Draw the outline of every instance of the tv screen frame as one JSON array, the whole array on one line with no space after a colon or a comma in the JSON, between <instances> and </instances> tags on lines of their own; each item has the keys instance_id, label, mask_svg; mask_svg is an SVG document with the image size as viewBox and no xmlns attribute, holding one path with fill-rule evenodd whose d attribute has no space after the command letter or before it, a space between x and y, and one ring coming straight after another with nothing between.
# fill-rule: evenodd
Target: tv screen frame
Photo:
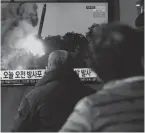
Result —
<instances>
[{"instance_id":1,"label":"tv screen frame","mask_svg":"<svg viewBox=\"0 0 145 133\"><path fill-rule=\"evenodd\" d=\"M53 0L49 1L44 0L40 1L34 0L29 1L25 0L25 1L16 0L13 2L18 3L22 2L31 3L46 3L44 2L50 3L54 3L52 2L58 3L56 2L63 3L108 3L108 22L111 22L117 20L119 17L119 15L116 15L116 11L118 10L115 10L120 8L116 8L116 4L117 5L119 6L117 1L119 0L89 0L91 1L87 0L72 0L74 1L70 0L71 1L63 0ZM29 78L23 79L18 78L17 80L11 80L13 79L7 80L2 78L1 82L2 86L13 85L35 85L38 81L38 80L42 79L39 77L38 78L34 78L30 79ZM84 78L80 77L82 81L88 83L88 82L91 83L96 83L97 81L97 73L96 76L93 72L93 74L91 74L90 78L87 78L87 76ZM2 75L11 73L11 74L16 75L18 73L22 73L20 72L27 73L28 73L28 70L18 70L14 72L14 70L11 71L7 70L5 71L1 71ZM84 73L89 73L87 72L91 70L87 68L80 68L80 70L75 70L78 74L79 75L84 75ZM29 73L33 73L37 71L37 73L41 72L41 76L45 75L44 74L44 70L29 70ZM8 3L12 1L8 1L4 0L6 1L1 1L1 3Z\"/></svg>"}]
</instances>

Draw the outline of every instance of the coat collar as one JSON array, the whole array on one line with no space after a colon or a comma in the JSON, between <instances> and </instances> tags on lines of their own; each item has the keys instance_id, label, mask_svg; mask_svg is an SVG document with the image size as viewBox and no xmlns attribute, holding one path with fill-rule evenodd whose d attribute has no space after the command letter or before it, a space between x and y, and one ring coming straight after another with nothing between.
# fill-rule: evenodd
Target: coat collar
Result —
<instances>
[{"instance_id":1,"label":"coat collar","mask_svg":"<svg viewBox=\"0 0 145 133\"><path fill-rule=\"evenodd\" d=\"M58 69L52 70L48 72L46 72L46 73L42 78L35 86L36 87L37 86L41 86L53 81L57 80L61 81L64 80L68 80L66 81L71 80L80 80L78 76L72 69L66 68L60 68Z\"/></svg>"}]
</instances>

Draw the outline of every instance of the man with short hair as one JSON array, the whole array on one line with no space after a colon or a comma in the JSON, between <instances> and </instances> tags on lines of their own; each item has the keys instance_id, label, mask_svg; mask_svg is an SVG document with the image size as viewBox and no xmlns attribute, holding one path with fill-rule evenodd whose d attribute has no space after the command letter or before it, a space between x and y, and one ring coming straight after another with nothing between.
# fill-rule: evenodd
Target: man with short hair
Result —
<instances>
[{"instance_id":1,"label":"man with short hair","mask_svg":"<svg viewBox=\"0 0 145 133\"><path fill-rule=\"evenodd\" d=\"M82 99L75 108L74 111L70 116L65 124L60 131L63 132L144 132L144 72L143 68L142 61L144 54L144 35L142 31L138 31L126 25L118 24L112 24L103 24L98 27L94 28L91 36L90 49L92 54L93 68L95 71L104 82L105 83L101 90L98 92Z\"/></svg>"},{"instance_id":2,"label":"man with short hair","mask_svg":"<svg viewBox=\"0 0 145 133\"><path fill-rule=\"evenodd\" d=\"M49 55L48 62L48 68L45 75L44 76L36 85L34 89L29 92L23 99L21 103L19 108L17 117L16 117L12 131L17 132L55 132L59 130L62 126L70 114L72 112L75 105L80 99L94 92L95 91L91 89L86 87L81 83L79 78L77 74L73 71L73 64L71 60L71 57L68 52L62 50L58 50L53 52Z\"/></svg>"}]
</instances>

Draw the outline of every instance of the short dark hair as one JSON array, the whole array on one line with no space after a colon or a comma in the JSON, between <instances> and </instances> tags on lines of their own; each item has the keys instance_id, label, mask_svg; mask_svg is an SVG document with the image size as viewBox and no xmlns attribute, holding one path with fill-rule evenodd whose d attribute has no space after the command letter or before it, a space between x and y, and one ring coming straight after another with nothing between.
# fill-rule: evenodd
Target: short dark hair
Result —
<instances>
[{"instance_id":1,"label":"short dark hair","mask_svg":"<svg viewBox=\"0 0 145 133\"><path fill-rule=\"evenodd\" d=\"M144 35L142 31L139 31L130 27L129 26L118 23L112 23L110 24L103 24L94 28L93 33L91 37L90 49L92 56L93 66L92 66L101 78L105 80L110 80L115 79L126 78L126 77L142 75L143 73L143 68L141 64L141 59L144 55Z\"/></svg>"}]
</instances>

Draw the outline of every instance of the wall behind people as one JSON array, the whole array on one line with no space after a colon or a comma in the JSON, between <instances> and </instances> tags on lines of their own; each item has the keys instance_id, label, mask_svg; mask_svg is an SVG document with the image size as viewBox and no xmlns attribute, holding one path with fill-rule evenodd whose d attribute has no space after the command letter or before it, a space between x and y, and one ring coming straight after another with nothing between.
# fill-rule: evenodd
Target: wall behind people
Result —
<instances>
[{"instance_id":1,"label":"wall behind people","mask_svg":"<svg viewBox=\"0 0 145 133\"><path fill-rule=\"evenodd\" d=\"M125 23L133 27L135 27L135 20L137 16L137 15L136 0L119 0L120 8L120 22Z\"/></svg>"}]
</instances>

